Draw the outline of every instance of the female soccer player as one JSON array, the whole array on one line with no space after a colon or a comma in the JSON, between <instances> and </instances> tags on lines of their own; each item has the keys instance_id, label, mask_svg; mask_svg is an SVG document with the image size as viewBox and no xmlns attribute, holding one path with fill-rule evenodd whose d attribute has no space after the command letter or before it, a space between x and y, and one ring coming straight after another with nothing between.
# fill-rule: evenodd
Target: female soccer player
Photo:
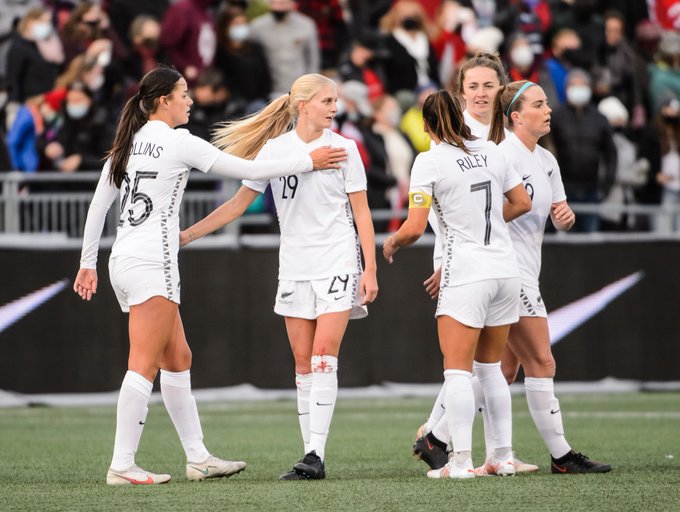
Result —
<instances>
[{"instance_id":1,"label":"female soccer player","mask_svg":"<svg viewBox=\"0 0 680 512\"><path fill-rule=\"evenodd\" d=\"M546 309L539 290L539 277L541 265L541 249L545 224L549 216L557 230L567 231L574 225L575 215L568 205L557 161L550 152L538 145L539 139L550 132L551 109L543 89L529 80L510 83L498 93L494 107L494 119L490 136L517 169L521 169L523 183L532 200L531 212L508 223L513 246L516 252L521 277L520 320L510 328L508 347L502 361L502 369L509 383L515 380L520 363L525 371L524 385L530 413L538 430L550 452L552 473L598 473L611 471L611 465L594 461L583 455L573 451L565 439L559 403L555 397L553 380L557 366L552 354ZM504 116L510 130L509 134L503 127Z\"/></svg>"},{"instance_id":2,"label":"female soccer player","mask_svg":"<svg viewBox=\"0 0 680 512\"><path fill-rule=\"evenodd\" d=\"M454 448L453 456L443 468L427 472L430 478L475 478L471 449L472 426L475 408L471 379L473 368L480 381L498 441L493 462L499 474L515 474L511 435L510 394L501 370L499 361L511 323L517 321L519 302L519 273L505 223L530 210L530 200L515 171L495 145L474 138L466 124L457 101L447 91L440 91L427 99L423 108L425 130L437 146L416 158L411 176L408 218L399 230L385 241L382 253L390 263L397 250L416 241L425 230L430 206L435 210L444 245L441 288L436 316L444 362L446 417Z\"/></svg>"},{"instance_id":3,"label":"female soccer player","mask_svg":"<svg viewBox=\"0 0 680 512\"><path fill-rule=\"evenodd\" d=\"M507 80L504 67L498 55L484 52L478 52L459 69L457 94L465 100L466 107L463 113L465 123L476 138L487 140L492 118L494 100L499 89ZM433 406L427 422L418 429L413 449L416 454L433 469L438 469L444 466L448 460L447 445L450 440L447 423L444 417L444 405L445 387L443 386ZM438 296L441 276L441 257L442 249L441 238L438 233L435 213L431 210L428 219L436 235L435 247L433 259L434 274L424 282L427 291L434 299ZM489 420L479 379L474 375L472 381L477 409L482 413L487 452L487 458L493 457L495 444L492 427ZM517 472L532 472L538 470L538 466L524 462L515 457L515 467Z\"/></svg>"},{"instance_id":4,"label":"female soccer player","mask_svg":"<svg viewBox=\"0 0 680 512\"><path fill-rule=\"evenodd\" d=\"M285 480L325 478L325 447L337 395L338 352L349 319L367 315L365 305L374 301L378 291L376 271L374 231L366 196L366 175L355 143L329 130L337 110L336 83L322 75L310 74L297 78L289 93L276 99L258 114L222 128L216 142L233 154L262 161L304 154L315 148L329 144L346 149L349 155L341 170L331 169L311 174L295 174L272 180L247 180L233 198L181 234L183 244L217 229L241 215L257 196L271 184L281 230L279 280L274 312L285 317L286 327L295 362L299 420L304 446L304 457L280 478ZM295 119L295 130L286 131ZM365 267L362 274L361 253L364 259ZM353 229L356 221L358 240Z\"/></svg>"},{"instance_id":5,"label":"female soccer player","mask_svg":"<svg viewBox=\"0 0 680 512\"><path fill-rule=\"evenodd\" d=\"M178 308L180 301L180 286L177 256L179 241L179 208L191 167L233 178L248 176L263 178L338 166L344 158L344 150L324 148L309 155L300 154L284 161L252 162L228 155L186 131L173 128L187 123L192 102L187 93L187 82L174 68L160 67L146 74L140 82L139 92L126 103L118 124L114 141L90 206L85 228L80 268L74 283L74 291L88 302L97 290L96 262L100 237L107 212L116 197L120 197L120 215L117 234L109 262L110 279L122 310L129 313L130 352L127 371L120 390L113 457L106 479L108 484L155 484L170 481L170 475L152 473L136 466L135 456L146 419L153 382L159 370L163 400L178 433L187 457L186 476L192 480L228 476L244 470L246 463L221 460L211 455L203 443L202 431L190 383L191 353L184 332Z\"/></svg>"}]
</instances>

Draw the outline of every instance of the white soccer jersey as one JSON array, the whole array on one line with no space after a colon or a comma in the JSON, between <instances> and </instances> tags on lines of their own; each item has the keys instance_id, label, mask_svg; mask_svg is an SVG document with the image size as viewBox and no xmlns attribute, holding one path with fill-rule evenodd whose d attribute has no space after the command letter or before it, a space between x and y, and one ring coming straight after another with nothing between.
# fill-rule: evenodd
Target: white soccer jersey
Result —
<instances>
[{"instance_id":1,"label":"white soccer jersey","mask_svg":"<svg viewBox=\"0 0 680 512\"><path fill-rule=\"evenodd\" d=\"M503 217L503 194L521 183L513 167L494 144L480 140L466 143L472 154L442 142L429 152L418 154L411 174L410 197L410 206L421 204L427 206L432 200L432 208L436 215L443 241L443 265L441 287L455 286L487 279L515 277L519 275L507 227Z\"/></svg>"},{"instance_id":2,"label":"white soccer jersey","mask_svg":"<svg viewBox=\"0 0 680 512\"><path fill-rule=\"evenodd\" d=\"M222 176L241 177L249 175L268 176L312 169L310 156L265 165L237 158L222 152L207 142L191 134L185 129L174 129L162 120L149 121L135 133L123 183L119 189L109 182L110 162L106 161L91 204L85 228L81 261L81 268L96 268L99 240L107 211L117 196L120 201L120 214L116 239L112 251L112 257L120 255L134 257L153 262L176 263L179 244L179 209L189 172L193 168L206 172L210 170Z\"/></svg>"},{"instance_id":3,"label":"white soccer jersey","mask_svg":"<svg viewBox=\"0 0 680 512\"><path fill-rule=\"evenodd\" d=\"M435 239L433 257L433 265L435 270L441 266L442 258L443 243L441 239L441 235L437 227L437 219L433 211L431 211L428 217L428 221L435 235ZM472 134L479 139L487 141L491 125L485 125L473 118L466 108L463 112L464 122L470 129ZM510 133L506 128L505 131L506 137ZM435 143L431 143L431 149L435 147Z\"/></svg>"},{"instance_id":4,"label":"white soccer jersey","mask_svg":"<svg viewBox=\"0 0 680 512\"><path fill-rule=\"evenodd\" d=\"M521 177L524 185L532 201L532 210L509 223L510 234L517 256L522 282L534 282L537 287L541 265L541 249L546 221L549 216L552 204L565 200L566 196L558 164L554 156L541 146L537 146L532 153L519 139L516 135L511 132L499 146Z\"/></svg>"},{"instance_id":5,"label":"white soccer jersey","mask_svg":"<svg viewBox=\"0 0 680 512\"><path fill-rule=\"evenodd\" d=\"M244 180L244 185L261 193L270 185L276 206L281 233L279 259L279 279L293 281L316 280L346 274L355 274L361 272L361 259L358 239L355 230L348 194L365 190L367 186L366 174L355 143L327 129L320 138L307 144L293 130L267 142L258 155L257 160L288 158L297 154L306 154L321 146L344 147L348 152L348 157L341 169L332 169L299 174L263 181Z\"/></svg>"}]
</instances>

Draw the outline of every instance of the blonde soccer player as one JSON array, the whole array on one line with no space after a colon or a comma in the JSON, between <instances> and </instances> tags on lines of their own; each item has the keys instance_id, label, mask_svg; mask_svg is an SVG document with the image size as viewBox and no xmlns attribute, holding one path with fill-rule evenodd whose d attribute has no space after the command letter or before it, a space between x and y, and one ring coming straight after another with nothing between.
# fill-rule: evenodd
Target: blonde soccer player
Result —
<instances>
[{"instance_id":1,"label":"blonde soccer player","mask_svg":"<svg viewBox=\"0 0 680 512\"><path fill-rule=\"evenodd\" d=\"M305 154L317 147L329 145L347 150L348 157L340 170L328 169L311 175L295 173L272 180L245 180L236 195L208 216L182 233L182 243L187 243L217 229L241 215L254 200L270 184L276 207L280 227L279 282L274 307L275 313L283 316L295 363L298 414L304 449L303 457L281 479L288 480L325 478L325 448L337 396L338 355L349 318L361 318L367 314L365 305L374 301L378 292L376 272L374 231L366 196L366 174L355 143L331 131L331 126L337 110L337 87L332 80L317 74L308 74L296 79L289 93L274 100L260 112L244 120L228 124L218 132L217 143L233 154L262 161ZM295 128L289 129L294 120Z\"/></svg>"}]
</instances>

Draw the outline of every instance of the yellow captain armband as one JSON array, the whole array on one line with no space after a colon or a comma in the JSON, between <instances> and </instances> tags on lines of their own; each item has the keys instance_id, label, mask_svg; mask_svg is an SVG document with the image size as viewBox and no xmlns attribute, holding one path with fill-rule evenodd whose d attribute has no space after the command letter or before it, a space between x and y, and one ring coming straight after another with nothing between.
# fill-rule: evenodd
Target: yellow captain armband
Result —
<instances>
[{"instance_id":1,"label":"yellow captain armband","mask_svg":"<svg viewBox=\"0 0 680 512\"><path fill-rule=\"evenodd\" d=\"M432 204L432 197L426 193L420 192L409 192L409 208L430 208Z\"/></svg>"}]
</instances>

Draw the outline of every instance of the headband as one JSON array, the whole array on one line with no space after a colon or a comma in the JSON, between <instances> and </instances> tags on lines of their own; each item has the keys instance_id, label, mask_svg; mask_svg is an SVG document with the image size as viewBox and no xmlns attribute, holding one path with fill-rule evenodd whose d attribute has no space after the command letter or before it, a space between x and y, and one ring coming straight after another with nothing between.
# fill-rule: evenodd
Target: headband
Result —
<instances>
[{"instance_id":1,"label":"headband","mask_svg":"<svg viewBox=\"0 0 680 512\"><path fill-rule=\"evenodd\" d=\"M512 106L515 102L521 95L523 92L531 86L538 85L530 81L528 81L524 84L523 84L515 94L512 99L506 111L506 115L509 119L510 117L510 110Z\"/></svg>"}]
</instances>

